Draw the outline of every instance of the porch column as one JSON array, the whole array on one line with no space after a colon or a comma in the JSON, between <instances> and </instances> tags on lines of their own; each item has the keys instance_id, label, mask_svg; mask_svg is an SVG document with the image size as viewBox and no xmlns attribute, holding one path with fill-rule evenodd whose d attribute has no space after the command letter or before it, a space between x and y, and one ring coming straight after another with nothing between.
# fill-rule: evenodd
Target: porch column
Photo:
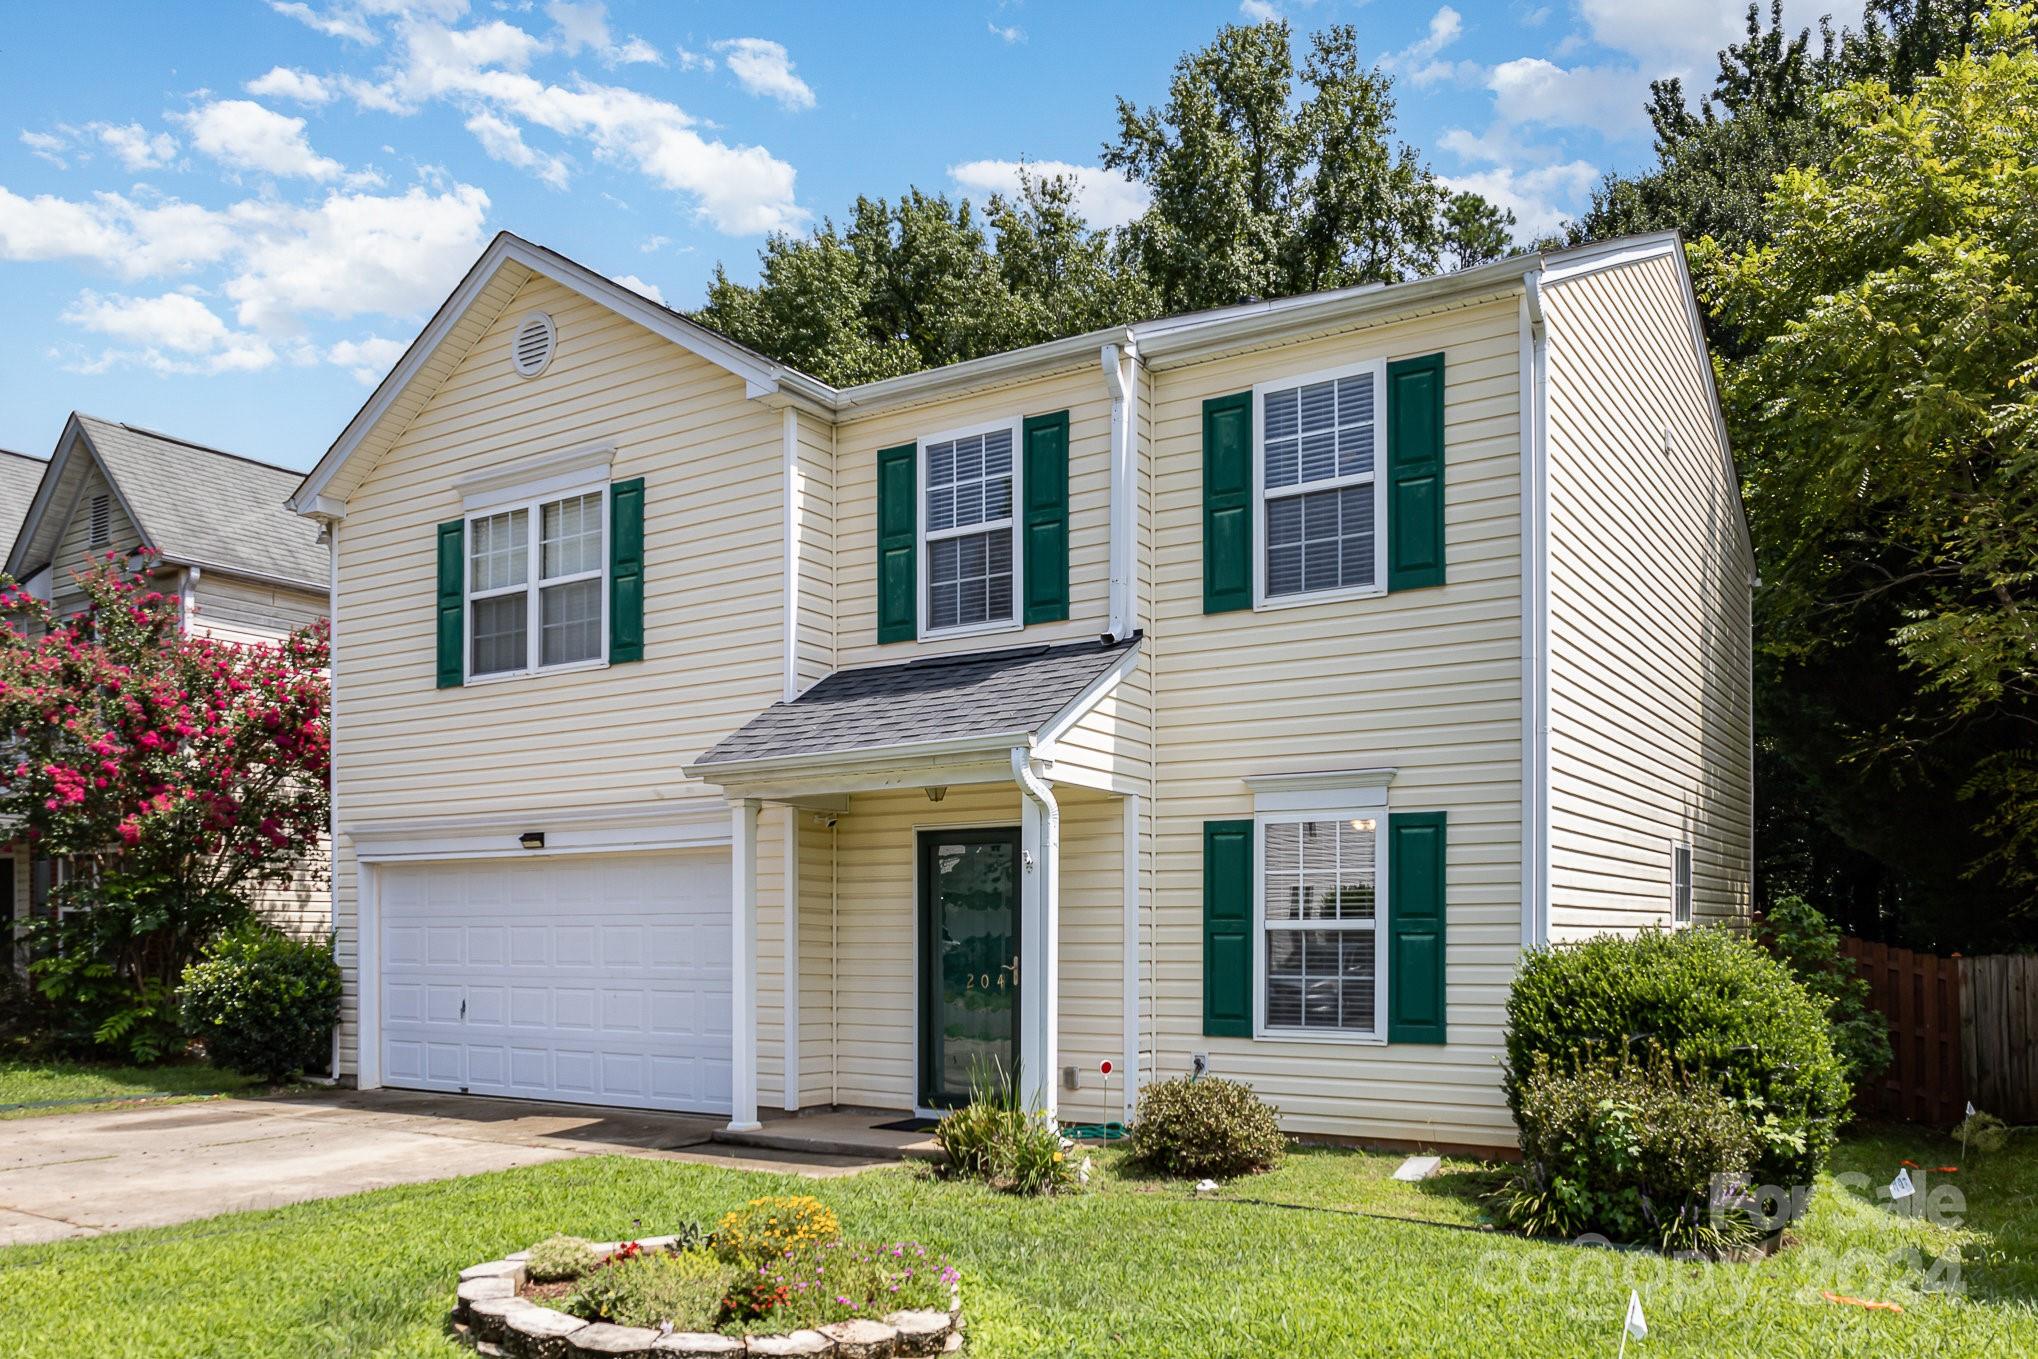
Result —
<instances>
[{"instance_id":1,"label":"porch column","mask_svg":"<svg viewBox=\"0 0 2038 1359\"><path fill-rule=\"evenodd\" d=\"M1025 748L1013 750L1013 769L1022 791L1020 930L1022 943L1020 1062L1020 1095L1025 1108L1057 1116L1058 1064L1058 884L1060 812L1049 783L1039 776Z\"/></svg>"},{"instance_id":2,"label":"porch column","mask_svg":"<svg viewBox=\"0 0 2038 1359\"><path fill-rule=\"evenodd\" d=\"M757 973L757 832L760 804L754 799L741 799L731 803L732 919L732 1102L730 1131L745 1132L758 1130L756 1009Z\"/></svg>"}]
</instances>

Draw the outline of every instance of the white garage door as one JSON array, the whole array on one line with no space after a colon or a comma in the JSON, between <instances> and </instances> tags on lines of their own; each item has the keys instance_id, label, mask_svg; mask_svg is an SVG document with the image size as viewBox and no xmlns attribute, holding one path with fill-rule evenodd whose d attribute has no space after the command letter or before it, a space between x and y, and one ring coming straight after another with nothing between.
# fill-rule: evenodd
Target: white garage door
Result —
<instances>
[{"instance_id":1,"label":"white garage door","mask_svg":"<svg viewBox=\"0 0 2038 1359\"><path fill-rule=\"evenodd\" d=\"M392 865L379 870L384 1084L398 1087L697 1112L728 1112L731 1104L730 875L727 851Z\"/></svg>"}]
</instances>

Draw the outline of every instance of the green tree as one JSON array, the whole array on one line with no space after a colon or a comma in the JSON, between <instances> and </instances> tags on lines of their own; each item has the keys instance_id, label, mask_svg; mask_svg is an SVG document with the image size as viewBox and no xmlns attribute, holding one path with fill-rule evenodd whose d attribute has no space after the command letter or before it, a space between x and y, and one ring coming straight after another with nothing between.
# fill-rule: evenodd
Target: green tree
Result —
<instances>
[{"instance_id":1,"label":"green tree","mask_svg":"<svg viewBox=\"0 0 2038 1359\"><path fill-rule=\"evenodd\" d=\"M1392 144L1395 110L1390 76L1362 64L1353 27L1340 24L1316 35L1298 69L1286 22L1226 26L1211 45L1178 61L1165 106L1142 110L1120 99L1118 136L1103 148L1103 162L1149 189L1150 207L1124 232L1126 246L1170 313L1368 282L1389 281L1436 268L1444 246L1444 192L1410 147Z\"/></svg>"},{"instance_id":2,"label":"green tree","mask_svg":"<svg viewBox=\"0 0 2038 1359\"><path fill-rule=\"evenodd\" d=\"M1980 853L1962 866L1981 897L1994 900L1992 929L1969 921L1971 934L2008 940L2027 928L2038 883L2038 456L2038 68L2032 9L2001 5L1976 20L1972 49L1945 60L1907 96L1872 78L1843 87L1827 104L1842 141L1830 164L1785 172L1765 211L1766 243L1736 252L1705 240L1692 253L1714 321L1746 339L1748 356L1724 366L1722 396L1744 463L1751 515L1765 554L1760 637L1779 674L1820 679L1829 698L1817 736L1842 762L1913 799L1964 804L1970 829L1954 843ZM1836 668L1857 659L1887 692L1882 706L1849 707Z\"/></svg>"},{"instance_id":3,"label":"green tree","mask_svg":"<svg viewBox=\"0 0 2038 1359\"><path fill-rule=\"evenodd\" d=\"M1513 212L1499 207L1475 193L1462 191L1452 194L1445 202L1441 214L1443 254L1454 267L1465 268L1504 257L1512 252L1512 228L1517 224Z\"/></svg>"}]
</instances>

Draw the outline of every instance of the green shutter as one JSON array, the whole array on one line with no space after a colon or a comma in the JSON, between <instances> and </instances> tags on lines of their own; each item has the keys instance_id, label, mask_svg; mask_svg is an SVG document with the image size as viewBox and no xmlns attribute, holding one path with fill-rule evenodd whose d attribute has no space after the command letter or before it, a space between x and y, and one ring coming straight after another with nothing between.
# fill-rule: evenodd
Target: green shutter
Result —
<instances>
[{"instance_id":1,"label":"green shutter","mask_svg":"<svg viewBox=\"0 0 2038 1359\"><path fill-rule=\"evenodd\" d=\"M1069 615L1068 560L1068 411L1026 418L1023 423L1022 446L1024 590L1023 624L1064 621Z\"/></svg>"},{"instance_id":2,"label":"green shutter","mask_svg":"<svg viewBox=\"0 0 2038 1359\"><path fill-rule=\"evenodd\" d=\"M915 640L917 630L917 444L908 444L877 451L878 510L877 547L878 641L882 643Z\"/></svg>"},{"instance_id":3,"label":"green shutter","mask_svg":"<svg viewBox=\"0 0 2038 1359\"><path fill-rule=\"evenodd\" d=\"M608 658L611 663L640 661L643 657L643 531L644 479L638 478L613 484L610 489L611 516L609 634Z\"/></svg>"},{"instance_id":4,"label":"green shutter","mask_svg":"<svg viewBox=\"0 0 2038 1359\"><path fill-rule=\"evenodd\" d=\"M1393 591L1445 583L1444 474L1444 355L1440 353L1391 363L1387 366L1388 588Z\"/></svg>"},{"instance_id":5,"label":"green shutter","mask_svg":"<svg viewBox=\"0 0 2038 1359\"><path fill-rule=\"evenodd\" d=\"M1207 1036L1252 1037L1254 821L1248 819L1204 822L1204 946L1203 1033Z\"/></svg>"},{"instance_id":6,"label":"green shutter","mask_svg":"<svg viewBox=\"0 0 2038 1359\"><path fill-rule=\"evenodd\" d=\"M437 637L437 688L460 687L464 682L464 574L465 570L464 519L439 524L436 529L438 558L436 627Z\"/></svg>"},{"instance_id":7,"label":"green shutter","mask_svg":"<svg viewBox=\"0 0 2038 1359\"><path fill-rule=\"evenodd\" d=\"M1445 883L1447 820L1444 812L1402 812L1389 815L1388 910L1389 1042L1438 1045L1446 1042L1445 984L1446 934Z\"/></svg>"},{"instance_id":8,"label":"green shutter","mask_svg":"<svg viewBox=\"0 0 2038 1359\"><path fill-rule=\"evenodd\" d=\"M1253 604L1253 508L1252 392L1248 391L1206 400L1203 405L1203 518L1204 613L1250 609Z\"/></svg>"}]
</instances>

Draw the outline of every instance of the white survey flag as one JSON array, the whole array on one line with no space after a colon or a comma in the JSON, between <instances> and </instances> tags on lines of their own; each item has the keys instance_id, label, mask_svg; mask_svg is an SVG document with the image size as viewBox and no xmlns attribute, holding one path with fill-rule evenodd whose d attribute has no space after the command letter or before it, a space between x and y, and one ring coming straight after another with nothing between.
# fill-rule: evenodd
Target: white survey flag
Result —
<instances>
[{"instance_id":1,"label":"white survey flag","mask_svg":"<svg viewBox=\"0 0 2038 1359\"><path fill-rule=\"evenodd\" d=\"M1912 1196L1915 1191L1913 1183L1906 1169L1900 1169L1889 1187L1889 1192L1892 1200L1901 1200Z\"/></svg>"},{"instance_id":2,"label":"white survey flag","mask_svg":"<svg viewBox=\"0 0 2038 1359\"><path fill-rule=\"evenodd\" d=\"M1965 1117L1972 1118L1976 1115L1977 1111L1973 1103L1970 1101L1965 1104Z\"/></svg>"},{"instance_id":3,"label":"white survey flag","mask_svg":"<svg viewBox=\"0 0 2038 1359\"><path fill-rule=\"evenodd\" d=\"M1637 1292L1631 1290L1625 1321L1625 1329L1626 1335L1638 1340L1647 1337L1648 1327Z\"/></svg>"}]
</instances>

